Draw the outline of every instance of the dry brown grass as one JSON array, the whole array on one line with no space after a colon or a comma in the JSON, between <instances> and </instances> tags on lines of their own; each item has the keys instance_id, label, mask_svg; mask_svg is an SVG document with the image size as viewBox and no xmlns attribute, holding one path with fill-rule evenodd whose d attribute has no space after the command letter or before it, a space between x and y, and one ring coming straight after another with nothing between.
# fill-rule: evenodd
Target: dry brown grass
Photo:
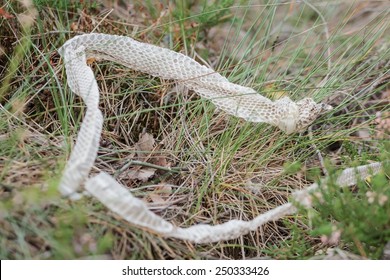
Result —
<instances>
[{"instance_id":1,"label":"dry brown grass","mask_svg":"<svg viewBox=\"0 0 390 280\"><path fill-rule=\"evenodd\" d=\"M4 96L0 96L3 122L0 127L0 197L2 202L0 210L1 258L84 258L89 257L123 259L245 259L271 256L275 258L309 257L325 246L317 239L302 233L303 242L311 247L300 247L294 254L285 246L293 237L292 223L303 232L310 229L306 217L294 216L269 224L236 240L203 245L196 245L183 241L163 238L153 233L124 222L90 197L72 203L60 198L56 189L68 144L72 145L83 114L83 104L65 88L66 78L56 49L68 38L80 33L95 32L130 35L140 40L172 48L203 60L237 81L252 81L255 86L284 95L282 77L293 91L314 88L326 75L327 64L310 79L305 78L314 68L299 57L286 75L283 69L292 61L285 55L303 39L299 35L283 37L270 36L260 52L238 53L233 58L223 51L224 61L219 56L221 49L228 50L238 42L230 36L225 40L209 37L218 27L226 33L226 25L215 25L213 30L197 30L191 17L176 21L171 17L177 7L157 5L153 13L145 4L124 5L103 1L94 8L87 4L72 5L66 10L43 6L31 30L31 46L11 81L9 89ZM312 169L321 165L316 149L336 163L346 164L349 151L343 148L344 141L363 146L361 132L365 130L389 133L382 119L388 117L389 100L381 95L388 90L388 63L377 62L382 54L379 47L387 38L373 35L368 40L372 47L356 66L375 64L365 77L356 78L353 71L330 85L336 87L338 82L347 94L336 93L331 100L337 109L328 125L322 120L314 130L312 138L307 135L286 137L268 126L249 124L215 111L212 105L177 87L170 81L164 81L109 63L90 61L102 92L100 107L105 119L99 154L93 172L102 171L114 174L129 161L144 162L165 167L174 167L181 171L176 173L137 164L131 165L117 176L120 182L145 201L153 211L176 225L185 227L196 223L217 224L233 219L248 220L287 201L289 193L318 178L322 171L311 174ZM2 65L6 65L23 34L16 16L8 19L3 17L0 24L2 48L6 54L0 57ZM250 14L238 35L244 42L241 50L251 47L250 36L261 37L266 35L249 28L254 14ZM280 8L276 17L280 19L299 17L299 9L292 4ZM140 138L146 131L154 141L146 151L140 151ZM21 14L23 7L8 2L1 8L11 15ZM297 172L288 173L283 165L297 161L305 163ZM364 11L379 21L380 16L361 3L355 6L355 13ZM304 23L297 27L287 20L284 25L299 34L310 30ZM361 32L350 27L356 25L357 18L344 16L349 34ZM319 45L307 54L312 60L325 49ZM332 64L343 63L341 50L332 57ZM257 74L271 81L265 86L255 79ZM263 63L252 72L245 72L244 67L251 68L256 63ZM370 136L371 152L376 152L375 139ZM140 175L141 170L152 173L145 181ZM0 79L4 80L7 67L1 67ZM375 123L371 116L383 111ZM334 48L343 44L335 39ZM332 71L338 76L341 71L336 68ZM330 24L331 33L338 28ZM366 113L367 118L355 118ZM313 22L310 16L306 24Z\"/></svg>"}]
</instances>

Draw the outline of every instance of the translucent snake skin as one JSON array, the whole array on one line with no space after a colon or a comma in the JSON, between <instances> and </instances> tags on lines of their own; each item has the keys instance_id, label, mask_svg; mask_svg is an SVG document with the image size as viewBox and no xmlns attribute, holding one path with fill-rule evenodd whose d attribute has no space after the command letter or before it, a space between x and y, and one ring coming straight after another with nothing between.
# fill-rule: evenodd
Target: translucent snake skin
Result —
<instances>
[{"instance_id":1,"label":"translucent snake skin","mask_svg":"<svg viewBox=\"0 0 390 280\"><path fill-rule=\"evenodd\" d=\"M158 234L198 243L214 242L233 239L256 229L267 222L276 220L286 215L294 213L296 209L292 203L286 203L248 221L233 220L217 225L198 224L185 228L178 227L151 212L143 201L134 197L125 187L121 185L111 176L103 172L91 178L89 174L97 155L104 117L98 107L99 101L99 89L93 73L86 61L90 58L109 60L126 66L132 69L165 79L173 80L214 103L216 107L234 116L253 122L263 122L276 126L288 134L303 130L320 115L332 108L328 105L316 103L309 97L295 103L288 98L283 98L274 102L256 92L255 90L229 82L225 77L185 55L160 47L136 41L128 37L103 34L84 34L68 40L58 51L64 59L69 88L82 98L87 108L74 148L66 165L59 188L62 195L76 200L82 196L82 187L110 209L132 224L151 230ZM382 167L381 162L344 170L338 178L339 186L349 186L355 184L357 180L365 178L371 174L379 172ZM306 204L309 192L319 187L316 183L305 189L293 193L293 197L298 203Z\"/></svg>"}]
</instances>

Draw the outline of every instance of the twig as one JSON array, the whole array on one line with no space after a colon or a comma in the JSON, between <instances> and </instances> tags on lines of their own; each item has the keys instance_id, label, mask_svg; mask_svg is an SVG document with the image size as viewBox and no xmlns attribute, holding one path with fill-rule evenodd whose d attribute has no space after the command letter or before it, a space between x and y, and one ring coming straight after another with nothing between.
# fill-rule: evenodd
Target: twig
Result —
<instances>
[{"instance_id":1,"label":"twig","mask_svg":"<svg viewBox=\"0 0 390 280\"><path fill-rule=\"evenodd\" d=\"M136 165L146 167L152 168L169 172L175 173L179 173L183 171L188 171L188 169L186 168L172 167L165 167L158 165L146 162L134 160L131 160L126 163L115 173L114 177L116 177L122 173L132 165Z\"/></svg>"},{"instance_id":2,"label":"twig","mask_svg":"<svg viewBox=\"0 0 390 280\"><path fill-rule=\"evenodd\" d=\"M95 32L95 31L106 18L112 13L114 9L112 9L108 11L106 15L102 18L92 30L91 33Z\"/></svg>"},{"instance_id":3,"label":"twig","mask_svg":"<svg viewBox=\"0 0 390 280\"><path fill-rule=\"evenodd\" d=\"M323 172L325 176L328 176L329 174L325 166L324 161L324 160L320 151L314 142L314 140L312 143L312 144L316 151L318 158L319 158L321 167ZM312 126L309 126L308 129L308 133L310 140L313 140L312 128Z\"/></svg>"}]
</instances>

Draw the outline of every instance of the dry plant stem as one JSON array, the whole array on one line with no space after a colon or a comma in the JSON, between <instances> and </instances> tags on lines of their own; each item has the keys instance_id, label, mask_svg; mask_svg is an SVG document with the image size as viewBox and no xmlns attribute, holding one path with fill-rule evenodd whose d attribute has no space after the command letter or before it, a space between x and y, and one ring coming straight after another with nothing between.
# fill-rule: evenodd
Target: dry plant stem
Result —
<instances>
[{"instance_id":1,"label":"dry plant stem","mask_svg":"<svg viewBox=\"0 0 390 280\"><path fill-rule=\"evenodd\" d=\"M85 181L85 189L113 211L129 222L145 228L167 237L173 237L193 242L202 243L233 239L256 229L265 223L279 219L296 211L292 203L286 203L256 217L251 221L233 220L215 226L199 224L184 228L178 227L166 221L149 210L146 204L133 196L125 187L120 185L113 177L105 173L101 173L94 177L87 179L97 156L104 117L98 107L99 101L98 85L91 68L86 63L87 58L92 57L111 60L140 71L167 79L172 79L210 100L219 108L230 114L255 122L265 122L276 126L288 133L292 133L304 129L322 113L330 109L326 104L316 104L312 99L305 99L295 103L287 98L273 102L259 94L250 88L231 83L221 75L186 56L166 49L138 42L128 37L102 34L86 34L67 41L59 51L64 59L69 86L74 93L82 97L87 109L75 146L65 168L59 189L62 194L72 199L81 198L80 188ZM347 169L339 176L338 183L343 186L354 184L360 178L365 178L371 172L379 172L382 164L377 163L366 166L358 167L355 175L355 169ZM295 199L302 204L310 206L309 191L318 187L315 183L306 190L295 193Z\"/></svg>"},{"instance_id":2,"label":"dry plant stem","mask_svg":"<svg viewBox=\"0 0 390 280\"><path fill-rule=\"evenodd\" d=\"M324 160L320 151L315 143L312 143L313 146L316 152L320 162L322 170L325 176L327 176L329 175L327 169L326 169ZM313 140L312 126L309 126L308 129L308 133L310 140Z\"/></svg>"},{"instance_id":3,"label":"dry plant stem","mask_svg":"<svg viewBox=\"0 0 390 280\"><path fill-rule=\"evenodd\" d=\"M119 215L127 221L138 226L147 228L166 237L173 237L197 243L206 243L234 239L258 228L268 222L275 221L287 215L295 213L297 209L292 203L286 203L262 214L249 221L237 220L233 220L217 225L208 225L200 224L185 228L178 227L166 221L149 210L146 204L136 198L123 186L118 183L109 175L105 173L100 174L88 180L86 186L86 190L94 196L111 210ZM365 179L372 173L378 173L381 169L381 163L374 163L368 165L347 169L343 171L336 181L341 187L345 187L353 185L359 180ZM311 198L310 193L319 188L319 185L316 183L303 190L294 192L292 196L295 201L303 206L310 207L311 203ZM326 178L322 183L326 185Z\"/></svg>"},{"instance_id":4,"label":"dry plant stem","mask_svg":"<svg viewBox=\"0 0 390 280\"><path fill-rule=\"evenodd\" d=\"M182 168L177 168L173 167L171 168L158 165L146 162L134 160L130 160L125 164L116 172L114 177L116 177L127 170L131 165L135 165L152 168L164 171L175 173L179 173L183 171L188 171L188 169Z\"/></svg>"},{"instance_id":5,"label":"dry plant stem","mask_svg":"<svg viewBox=\"0 0 390 280\"><path fill-rule=\"evenodd\" d=\"M306 0L304 0L302 1L318 14L322 21L324 25L324 29L326 38L326 42L330 42L330 38L328 26L326 21L324 17L320 11L312 4ZM325 78L319 83L318 88L321 88L328 80L331 73L332 66L331 61L331 50L329 46L327 48L327 58L328 68L328 72Z\"/></svg>"},{"instance_id":6,"label":"dry plant stem","mask_svg":"<svg viewBox=\"0 0 390 280\"><path fill-rule=\"evenodd\" d=\"M111 10L107 11L106 15L103 17L102 18L98 23L92 30L91 33L95 32L99 27L104 20L115 10L113 9L109 9Z\"/></svg>"}]
</instances>

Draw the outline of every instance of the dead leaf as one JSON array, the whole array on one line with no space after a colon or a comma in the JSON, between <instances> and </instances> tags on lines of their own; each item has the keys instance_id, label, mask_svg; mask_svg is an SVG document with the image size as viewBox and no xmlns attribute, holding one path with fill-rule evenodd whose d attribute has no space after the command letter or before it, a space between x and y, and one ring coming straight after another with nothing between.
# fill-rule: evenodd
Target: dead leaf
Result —
<instances>
[{"instance_id":1,"label":"dead leaf","mask_svg":"<svg viewBox=\"0 0 390 280\"><path fill-rule=\"evenodd\" d=\"M153 135L152 135L148 133L144 133L140 134L139 140L135 145L136 151L139 158L141 160L145 159L154 149L155 145L155 141Z\"/></svg>"},{"instance_id":2,"label":"dead leaf","mask_svg":"<svg viewBox=\"0 0 390 280\"><path fill-rule=\"evenodd\" d=\"M128 174L127 174L129 179L138 180L145 182L155 174L156 170L157 169L151 168L142 168L142 169L138 167L135 169L133 169L128 172Z\"/></svg>"},{"instance_id":3,"label":"dead leaf","mask_svg":"<svg viewBox=\"0 0 390 280\"><path fill-rule=\"evenodd\" d=\"M155 192L166 195L169 195L173 193L172 189L172 185L166 184L163 184L165 183L159 185L155 188Z\"/></svg>"},{"instance_id":4,"label":"dead leaf","mask_svg":"<svg viewBox=\"0 0 390 280\"><path fill-rule=\"evenodd\" d=\"M162 198L161 195L154 193L149 193L149 196L153 203L163 204L165 203L165 199Z\"/></svg>"},{"instance_id":5,"label":"dead leaf","mask_svg":"<svg viewBox=\"0 0 390 280\"><path fill-rule=\"evenodd\" d=\"M171 168L171 163L167 161L167 157L162 155L158 155L152 159L152 163L156 165L169 168L170 166Z\"/></svg>"},{"instance_id":6,"label":"dead leaf","mask_svg":"<svg viewBox=\"0 0 390 280\"><path fill-rule=\"evenodd\" d=\"M79 30L78 23L76 22L72 22L70 26L70 29L71 27L72 31L76 31L75 32Z\"/></svg>"},{"instance_id":7,"label":"dead leaf","mask_svg":"<svg viewBox=\"0 0 390 280\"><path fill-rule=\"evenodd\" d=\"M164 167L170 167L170 164L165 156L158 152L158 148L154 139L153 135L145 132L146 133L141 133L139 137L139 141L134 146L136 154L136 160L144 162L148 162L152 164ZM150 167L137 166L139 167L134 167L129 170L126 175L127 175L129 179L133 179L138 180L145 182L150 178L156 173L157 169Z\"/></svg>"},{"instance_id":8,"label":"dead leaf","mask_svg":"<svg viewBox=\"0 0 390 280\"><path fill-rule=\"evenodd\" d=\"M0 17L4 17L5 19L9 19L14 18L14 16L5 11L3 8L0 8Z\"/></svg>"},{"instance_id":9,"label":"dead leaf","mask_svg":"<svg viewBox=\"0 0 390 280\"><path fill-rule=\"evenodd\" d=\"M172 185L162 184L157 186L156 186L153 192L149 193L149 196L150 198L154 203L163 204L165 203L167 199L172 193Z\"/></svg>"}]
</instances>

